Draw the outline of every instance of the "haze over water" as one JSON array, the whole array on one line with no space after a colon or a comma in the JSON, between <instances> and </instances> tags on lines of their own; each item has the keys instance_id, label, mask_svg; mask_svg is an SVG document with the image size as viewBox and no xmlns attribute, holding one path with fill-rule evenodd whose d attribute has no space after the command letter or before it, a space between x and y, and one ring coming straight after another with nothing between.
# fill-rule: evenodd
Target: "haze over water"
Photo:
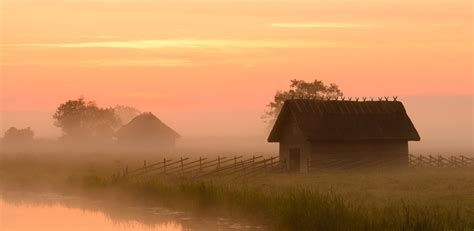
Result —
<instances>
[{"instance_id":1,"label":"haze over water","mask_svg":"<svg viewBox=\"0 0 474 231\"><path fill-rule=\"evenodd\" d=\"M233 230L264 230L263 228L249 225L226 219L217 217L212 218L204 217L193 217L183 212L179 212L159 207L140 207L116 204L112 205L102 201L90 201L76 197L67 197L53 194L13 193L8 193L8 197L2 196L0 199L0 229L7 231L13 230L18 231L43 230L54 231L61 231L65 230L72 231L95 230L106 231L110 230L119 231L182 231L187 230L206 231L218 230L222 231Z\"/></svg>"}]
</instances>

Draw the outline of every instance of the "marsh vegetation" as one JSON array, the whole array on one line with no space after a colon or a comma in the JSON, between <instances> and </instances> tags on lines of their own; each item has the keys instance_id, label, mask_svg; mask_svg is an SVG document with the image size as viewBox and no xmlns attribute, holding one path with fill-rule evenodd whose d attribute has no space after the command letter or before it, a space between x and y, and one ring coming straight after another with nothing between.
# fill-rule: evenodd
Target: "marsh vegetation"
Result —
<instances>
[{"instance_id":1,"label":"marsh vegetation","mask_svg":"<svg viewBox=\"0 0 474 231\"><path fill-rule=\"evenodd\" d=\"M47 190L70 194L80 194L88 197L116 199L119 204L125 197L139 204L152 204L191 211L195 214L215 216L235 217L266 226L271 230L471 230L474 225L474 173L469 169L423 169L385 170L379 169L355 171L327 171L308 174L268 174L250 178L231 180L217 177L194 180L175 178L166 178L154 176L138 178L122 178L117 176L117 163L106 159L90 161L49 159L38 156L8 157L4 156L1 163L0 174L3 189L38 191Z\"/></svg>"}]
</instances>

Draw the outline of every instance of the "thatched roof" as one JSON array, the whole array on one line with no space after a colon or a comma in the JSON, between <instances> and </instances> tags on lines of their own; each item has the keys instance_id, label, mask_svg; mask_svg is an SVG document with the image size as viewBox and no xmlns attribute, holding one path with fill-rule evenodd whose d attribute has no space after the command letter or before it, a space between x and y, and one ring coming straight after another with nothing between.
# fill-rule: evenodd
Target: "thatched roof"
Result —
<instances>
[{"instance_id":1,"label":"thatched roof","mask_svg":"<svg viewBox=\"0 0 474 231\"><path fill-rule=\"evenodd\" d=\"M137 116L128 123L118 130L116 134L118 138L142 138L146 139L151 138L179 138L180 135L160 120L154 115L150 112L146 112Z\"/></svg>"},{"instance_id":2,"label":"thatched roof","mask_svg":"<svg viewBox=\"0 0 474 231\"><path fill-rule=\"evenodd\" d=\"M293 99L285 102L272 130L268 138L268 142L279 142L284 132L284 125L293 118L297 126L307 140L318 141L340 141L373 140L420 140L420 137L412 122L408 116L402 103L398 101L367 101L363 102L349 101L298 99Z\"/></svg>"}]
</instances>

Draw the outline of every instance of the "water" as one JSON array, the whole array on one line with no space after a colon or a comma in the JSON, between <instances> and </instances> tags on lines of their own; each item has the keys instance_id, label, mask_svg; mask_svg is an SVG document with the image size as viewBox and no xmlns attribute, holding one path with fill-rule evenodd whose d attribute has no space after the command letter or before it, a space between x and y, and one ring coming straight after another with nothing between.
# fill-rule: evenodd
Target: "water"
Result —
<instances>
[{"instance_id":1,"label":"water","mask_svg":"<svg viewBox=\"0 0 474 231\"><path fill-rule=\"evenodd\" d=\"M243 230L247 231L254 230L262 230L264 228L246 224L228 219L216 217L214 218L194 216L185 212L175 211L160 207L141 207L117 205L117 203L108 203L101 201L93 201L84 199L77 197L70 197L53 194L11 193L2 192L2 196L0 199L0 230L5 231L28 231L33 230L44 231L97 231L119 231L123 230L132 231L185 231L200 230L212 231Z\"/></svg>"}]
</instances>

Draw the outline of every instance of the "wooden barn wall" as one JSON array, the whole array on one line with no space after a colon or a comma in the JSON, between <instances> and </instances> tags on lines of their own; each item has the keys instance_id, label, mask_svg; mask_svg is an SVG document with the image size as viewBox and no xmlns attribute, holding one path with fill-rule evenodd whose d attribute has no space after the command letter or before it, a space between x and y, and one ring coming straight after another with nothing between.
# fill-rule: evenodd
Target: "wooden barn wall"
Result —
<instances>
[{"instance_id":1,"label":"wooden barn wall","mask_svg":"<svg viewBox=\"0 0 474 231\"><path fill-rule=\"evenodd\" d=\"M363 160L371 161L390 160L398 159L398 163L402 164L408 162L408 141L364 141L340 142L333 141L335 142L311 142L310 147L311 159L315 160L320 159L341 159L358 161Z\"/></svg>"},{"instance_id":2,"label":"wooden barn wall","mask_svg":"<svg viewBox=\"0 0 474 231\"><path fill-rule=\"evenodd\" d=\"M301 131L298 127L296 122L292 116L288 116L284 126L281 134L283 134L281 138L280 143L279 151L281 160L285 161L288 169L289 167L289 150L295 148L300 149L300 166L303 171L307 169L306 165L306 161L309 157L311 148L311 143L306 140Z\"/></svg>"}]
</instances>

